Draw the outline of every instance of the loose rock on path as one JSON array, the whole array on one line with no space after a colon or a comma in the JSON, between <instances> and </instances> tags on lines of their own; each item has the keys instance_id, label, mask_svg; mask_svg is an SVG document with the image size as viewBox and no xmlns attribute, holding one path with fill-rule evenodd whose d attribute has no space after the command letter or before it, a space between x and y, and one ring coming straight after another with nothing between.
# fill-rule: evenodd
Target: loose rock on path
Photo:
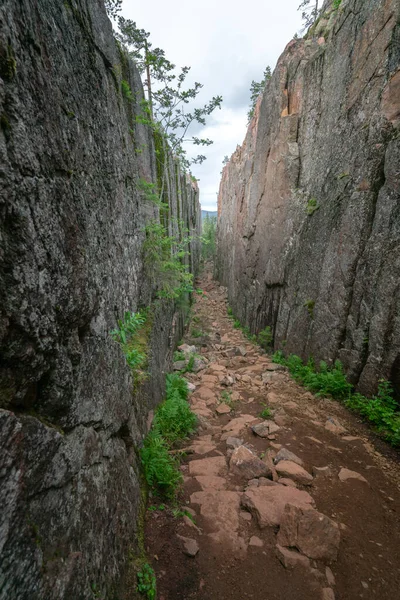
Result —
<instances>
[{"instance_id":1,"label":"loose rock on path","mask_svg":"<svg viewBox=\"0 0 400 600\"><path fill-rule=\"evenodd\" d=\"M201 344L188 333L184 350L193 345L202 358L200 371L184 375L190 383L192 410L198 415L200 426L196 437L184 446L188 453L182 467L185 482L179 504L193 516L195 524L188 517L177 519L162 510L148 512L146 520L146 549L157 575L159 600L313 600L394 599L400 596L400 470L395 453L378 441L379 451L371 433L339 404L331 400L317 398L298 385L256 345L250 343L227 315L226 292L207 273L200 285L206 294L198 296L195 304L196 328L202 330ZM267 420L260 417L267 404L271 415Z\"/></svg>"}]
</instances>

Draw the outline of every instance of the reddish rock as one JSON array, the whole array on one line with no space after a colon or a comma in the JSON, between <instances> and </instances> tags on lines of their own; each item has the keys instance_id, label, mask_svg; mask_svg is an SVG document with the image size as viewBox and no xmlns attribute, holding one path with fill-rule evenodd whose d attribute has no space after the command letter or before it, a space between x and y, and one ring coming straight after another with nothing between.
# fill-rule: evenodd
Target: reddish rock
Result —
<instances>
[{"instance_id":1,"label":"reddish rock","mask_svg":"<svg viewBox=\"0 0 400 600\"><path fill-rule=\"evenodd\" d=\"M218 476L225 473L227 469L226 461L224 457L219 456L198 460L194 460L189 463L189 471L190 475L195 476Z\"/></svg>"},{"instance_id":2,"label":"reddish rock","mask_svg":"<svg viewBox=\"0 0 400 600\"><path fill-rule=\"evenodd\" d=\"M275 457L274 460L275 465L279 463L281 461L291 461L301 466L305 465L304 464L303 460L289 450L283 447L278 451L278 452Z\"/></svg>"},{"instance_id":3,"label":"reddish rock","mask_svg":"<svg viewBox=\"0 0 400 600\"><path fill-rule=\"evenodd\" d=\"M309 485L313 482L313 477L301 466L291 461L287 460L282 460L275 467L278 474L286 478L289 478L302 485Z\"/></svg>"},{"instance_id":4,"label":"reddish rock","mask_svg":"<svg viewBox=\"0 0 400 600\"><path fill-rule=\"evenodd\" d=\"M310 564L310 559L296 551L287 549L288 548L283 547L278 544L276 548L276 553L278 558L282 564L286 568L294 568L300 566L307 568L309 568Z\"/></svg>"},{"instance_id":5,"label":"reddish rock","mask_svg":"<svg viewBox=\"0 0 400 600\"><path fill-rule=\"evenodd\" d=\"M317 560L319 559L327 561L336 560L340 541L340 533L338 525L327 516L309 507L304 508L291 504L287 504L281 519L281 524L277 539L277 543L283 546L296 548L310 558Z\"/></svg>"},{"instance_id":6,"label":"reddish rock","mask_svg":"<svg viewBox=\"0 0 400 600\"><path fill-rule=\"evenodd\" d=\"M207 530L212 532L210 536L216 543L221 544L224 548L236 552L240 555L245 553L246 545L244 541L238 534L239 526L239 520L240 502L241 494L237 492L209 490L210 491L197 492L193 493L190 498L191 504L200 504L200 512L207 526Z\"/></svg>"},{"instance_id":7,"label":"reddish rock","mask_svg":"<svg viewBox=\"0 0 400 600\"><path fill-rule=\"evenodd\" d=\"M279 484L287 486L296 488L297 487L295 482L291 479L287 478L279 478L278 481Z\"/></svg>"},{"instance_id":8,"label":"reddish rock","mask_svg":"<svg viewBox=\"0 0 400 600\"><path fill-rule=\"evenodd\" d=\"M313 474L315 478L322 478L329 477L332 475L332 471L330 467L329 466L321 467L315 467L315 465L312 469Z\"/></svg>"},{"instance_id":9,"label":"reddish rock","mask_svg":"<svg viewBox=\"0 0 400 600\"><path fill-rule=\"evenodd\" d=\"M259 458L245 446L240 446L234 450L230 460L230 468L231 472L247 480L260 477L267 477L271 475L271 471L266 463Z\"/></svg>"},{"instance_id":10,"label":"reddish rock","mask_svg":"<svg viewBox=\"0 0 400 600\"><path fill-rule=\"evenodd\" d=\"M224 403L222 403L218 405L216 409L216 412L221 415L222 414L226 414L231 412L231 408L226 404Z\"/></svg>"},{"instance_id":11,"label":"reddish rock","mask_svg":"<svg viewBox=\"0 0 400 600\"><path fill-rule=\"evenodd\" d=\"M252 536L249 541L249 546L262 547L263 547L264 543L260 538L256 536Z\"/></svg>"},{"instance_id":12,"label":"reddish rock","mask_svg":"<svg viewBox=\"0 0 400 600\"><path fill-rule=\"evenodd\" d=\"M196 476L195 479L199 483L203 490L209 489L222 490L226 488L226 479L216 476Z\"/></svg>"},{"instance_id":13,"label":"reddish rock","mask_svg":"<svg viewBox=\"0 0 400 600\"><path fill-rule=\"evenodd\" d=\"M363 482L368 483L366 479L360 474L354 471L350 470L346 468L342 468L340 471L338 476L341 481L344 482L350 479L355 479Z\"/></svg>"},{"instance_id":14,"label":"reddish rock","mask_svg":"<svg viewBox=\"0 0 400 600\"><path fill-rule=\"evenodd\" d=\"M270 420L266 420L261 423L252 426L251 428L254 434L264 438L280 430L280 428L277 424Z\"/></svg>"},{"instance_id":15,"label":"reddish rock","mask_svg":"<svg viewBox=\"0 0 400 600\"><path fill-rule=\"evenodd\" d=\"M335 595L333 590L331 589L333 588L323 588L322 591L321 600L335 600Z\"/></svg>"},{"instance_id":16,"label":"reddish rock","mask_svg":"<svg viewBox=\"0 0 400 600\"><path fill-rule=\"evenodd\" d=\"M338 420L332 417L329 417L326 422L325 425L325 429L335 434L340 435L346 433L346 429L342 426Z\"/></svg>"},{"instance_id":17,"label":"reddish rock","mask_svg":"<svg viewBox=\"0 0 400 600\"><path fill-rule=\"evenodd\" d=\"M261 528L280 525L286 504L290 503L305 509L310 508L314 501L307 492L277 484L272 486L263 486L246 490L242 497L242 506L246 508L256 517L258 524Z\"/></svg>"},{"instance_id":18,"label":"reddish rock","mask_svg":"<svg viewBox=\"0 0 400 600\"><path fill-rule=\"evenodd\" d=\"M199 547L197 541L193 539L178 535L177 536L178 538L181 542L183 552L188 556L193 557L195 557L199 551Z\"/></svg>"}]
</instances>

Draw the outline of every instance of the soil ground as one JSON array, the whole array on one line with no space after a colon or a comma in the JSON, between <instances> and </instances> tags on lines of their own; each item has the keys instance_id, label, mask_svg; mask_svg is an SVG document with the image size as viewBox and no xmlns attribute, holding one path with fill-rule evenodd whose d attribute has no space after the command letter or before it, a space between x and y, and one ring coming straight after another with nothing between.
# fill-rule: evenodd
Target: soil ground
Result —
<instances>
[{"instance_id":1,"label":"soil ground","mask_svg":"<svg viewBox=\"0 0 400 600\"><path fill-rule=\"evenodd\" d=\"M194 511L195 528L187 518L175 518L170 510L147 510L145 535L148 557L156 572L159 600L314 600L352 600L359 599L394 600L400 597L400 467L397 454L340 404L332 400L317 398L293 381L285 370L275 370L270 358L257 346L249 342L227 315L226 292L206 272L199 284L205 294L197 296L191 327L184 342L196 346L206 362L206 369L184 375L196 387L190 398L192 409L199 415L201 426L195 437L185 444L189 451L182 464L184 483L178 505ZM261 481L281 492L285 486L280 483L272 461L282 446L302 459L304 468L312 475L315 467L329 467L327 476L315 475L309 485L286 482L311 495L316 509L331 519L341 533L337 559L310 559L307 565L283 566L276 548L279 525L261 527L257 511L244 506L243 499L247 489L260 489ZM242 415L255 418L231 433L271 467L275 484L261 479L250 482L231 468L230 459L233 451L224 439L232 421ZM267 404L281 429L265 438L256 436L250 426L263 421L260 414ZM178 535L197 541L199 551L194 557L186 555L182 540ZM231 412L221 415L217 413L224 391L231 393ZM363 476L366 481L353 478L341 481L338 476L343 467ZM248 544L253 535L257 538L257 546ZM149 504L158 506L161 502L153 497ZM222 468L218 461L206 461L218 457L222 458ZM326 430L327 421L335 426Z\"/></svg>"}]
</instances>

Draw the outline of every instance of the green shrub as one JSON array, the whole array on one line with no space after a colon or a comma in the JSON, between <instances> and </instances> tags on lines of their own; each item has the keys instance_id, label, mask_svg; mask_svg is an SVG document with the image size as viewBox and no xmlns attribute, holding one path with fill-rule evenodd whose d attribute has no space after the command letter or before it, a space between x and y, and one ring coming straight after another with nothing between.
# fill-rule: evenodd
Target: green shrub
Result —
<instances>
[{"instance_id":1,"label":"green shrub","mask_svg":"<svg viewBox=\"0 0 400 600\"><path fill-rule=\"evenodd\" d=\"M188 403L179 390L175 388L171 389L167 394L166 400L158 407L154 420L154 427L162 436L168 445L172 446L176 441L184 439L195 430L196 422L196 416L191 411Z\"/></svg>"},{"instance_id":2,"label":"green shrub","mask_svg":"<svg viewBox=\"0 0 400 600\"><path fill-rule=\"evenodd\" d=\"M377 395L368 398L358 393L353 393L353 387L347 381L340 361L336 361L333 367L328 367L325 361L320 362L319 370L317 372L313 360L309 359L308 363L304 364L301 358L295 355L289 355L286 359L281 350L273 354L272 358L274 362L286 366L295 380L303 385L318 396L329 396L343 401L348 408L358 413L371 423L377 432L394 446L400 445L400 414L399 407L393 396L393 391L391 385L388 381L380 380Z\"/></svg>"},{"instance_id":3,"label":"green shrub","mask_svg":"<svg viewBox=\"0 0 400 600\"><path fill-rule=\"evenodd\" d=\"M144 469L144 473L147 484L163 496L169 499L173 498L178 487L182 480L182 476L179 470L179 464L178 459L169 454L169 447L167 443L157 430L153 429L149 433L145 439L144 446L141 451L141 458Z\"/></svg>"},{"instance_id":4,"label":"green shrub","mask_svg":"<svg viewBox=\"0 0 400 600\"><path fill-rule=\"evenodd\" d=\"M188 389L186 380L175 373L166 375L166 400L158 406L155 415L152 429L146 437L141 454L141 458L145 476L147 483L165 498L172 499L175 495L182 478L179 468L179 460L169 452L175 443L184 439L195 430L197 419L195 414L191 412L188 402Z\"/></svg>"},{"instance_id":5,"label":"green shrub","mask_svg":"<svg viewBox=\"0 0 400 600\"><path fill-rule=\"evenodd\" d=\"M122 80L121 83L121 87L122 93L124 96L126 98L131 101L133 101L133 95L129 84L126 80Z\"/></svg>"},{"instance_id":6,"label":"green shrub","mask_svg":"<svg viewBox=\"0 0 400 600\"><path fill-rule=\"evenodd\" d=\"M150 331L151 323L148 317L147 311L140 311L136 313L127 311L124 315L123 319L118 320L118 327L110 332L114 340L121 344L127 363L131 367L134 377L145 376L145 374L142 370L145 366L147 361L148 341Z\"/></svg>"},{"instance_id":7,"label":"green shrub","mask_svg":"<svg viewBox=\"0 0 400 600\"><path fill-rule=\"evenodd\" d=\"M142 568L137 574L138 583L137 590L142 594L146 596L147 600L156 600L156 578L155 573L151 566L147 563L145 563Z\"/></svg>"},{"instance_id":8,"label":"green shrub","mask_svg":"<svg viewBox=\"0 0 400 600\"><path fill-rule=\"evenodd\" d=\"M272 333L271 328L270 326L266 326L264 329L259 332L257 337L259 345L265 350L266 350L270 349L273 341L273 337Z\"/></svg>"}]
</instances>

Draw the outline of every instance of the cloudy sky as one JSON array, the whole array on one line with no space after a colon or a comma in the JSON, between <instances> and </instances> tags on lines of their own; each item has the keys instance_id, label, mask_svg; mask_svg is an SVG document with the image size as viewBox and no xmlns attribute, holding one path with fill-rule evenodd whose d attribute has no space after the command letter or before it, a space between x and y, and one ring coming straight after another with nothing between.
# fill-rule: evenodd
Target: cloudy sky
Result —
<instances>
[{"instance_id":1,"label":"cloudy sky","mask_svg":"<svg viewBox=\"0 0 400 600\"><path fill-rule=\"evenodd\" d=\"M213 96L222 95L224 100L222 109L214 112L208 120L207 127L199 132L191 132L202 137L208 137L214 140L214 144L204 150L208 159L201 165L191 167L194 174L200 181L200 198L203 209L215 210L223 157L232 154L238 144L242 143L246 132L247 114L249 102L249 90L252 79L261 80L266 64L273 69L286 44L301 27L300 15L297 10L300 0L253 0L248 3L236 0L203 0L199 2L188 0L154 0L147 2L124 0L122 12L125 17L134 20L138 26L151 33L150 39L154 47L161 47L169 60L178 66L191 66L191 82L198 81L204 85L199 98L199 104L206 102Z\"/></svg>"}]
</instances>

